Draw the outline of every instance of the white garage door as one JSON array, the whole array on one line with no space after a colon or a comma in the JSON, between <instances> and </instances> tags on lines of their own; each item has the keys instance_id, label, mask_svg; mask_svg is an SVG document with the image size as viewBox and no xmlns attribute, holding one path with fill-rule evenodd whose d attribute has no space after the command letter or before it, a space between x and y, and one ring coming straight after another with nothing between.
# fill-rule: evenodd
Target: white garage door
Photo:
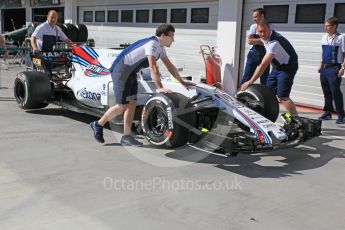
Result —
<instances>
[{"instance_id":1,"label":"white garage door","mask_svg":"<svg viewBox=\"0 0 345 230\"><path fill-rule=\"evenodd\" d=\"M91 1L86 6L84 1L80 1L78 8L78 22L86 24L89 31L89 37L95 39L96 46L101 47L117 47L122 43L132 43L139 39L150 36L154 34L156 26L163 22L172 23L176 28L175 37L175 41L171 48L167 49L168 55L176 66L184 68L183 75L201 76L205 76L205 68L202 57L199 52L202 44L216 45L218 9L218 1L196 2L162 3L162 1L158 4L134 4L109 5L99 6L98 2L96 7ZM161 68L161 71L166 74L165 68Z\"/></svg>"},{"instance_id":2,"label":"white garage door","mask_svg":"<svg viewBox=\"0 0 345 230\"><path fill-rule=\"evenodd\" d=\"M333 12L344 21L344 13L338 10L334 11L334 8L345 10L345 3L337 3L335 6L335 1L319 1L307 0L303 1L291 0L283 3L270 0L245 0L244 9L244 22L242 34L243 39L241 57L241 69L243 70L246 55L250 48L245 42L245 37L250 25L252 24L252 10L259 7L263 7L267 13L267 18L274 22L276 30L284 36L291 42L299 56L299 69L294 81L291 96L292 99L299 104L311 106L317 108L323 108L324 100L317 69L321 59L321 38L324 34L323 19L333 16ZM338 27L339 32L345 32L343 24ZM342 90L345 94L345 79L343 79Z\"/></svg>"}]
</instances>

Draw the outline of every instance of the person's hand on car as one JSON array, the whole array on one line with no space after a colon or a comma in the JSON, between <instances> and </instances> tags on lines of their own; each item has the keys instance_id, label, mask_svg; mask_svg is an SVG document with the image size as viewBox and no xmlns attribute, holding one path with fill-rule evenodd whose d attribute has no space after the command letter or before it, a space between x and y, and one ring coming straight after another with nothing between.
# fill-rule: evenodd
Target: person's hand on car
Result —
<instances>
[{"instance_id":1,"label":"person's hand on car","mask_svg":"<svg viewBox=\"0 0 345 230\"><path fill-rule=\"evenodd\" d=\"M160 88L159 87L158 92L163 93L171 93L174 92L170 89L166 88Z\"/></svg>"},{"instance_id":2,"label":"person's hand on car","mask_svg":"<svg viewBox=\"0 0 345 230\"><path fill-rule=\"evenodd\" d=\"M248 81L244 83L241 88L241 91L245 91L252 83L249 81Z\"/></svg>"},{"instance_id":3,"label":"person's hand on car","mask_svg":"<svg viewBox=\"0 0 345 230\"><path fill-rule=\"evenodd\" d=\"M193 82L184 80L180 83L188 90L189 90L189 86L193 86L197 85Z\"/></svg>"}]
</instances>

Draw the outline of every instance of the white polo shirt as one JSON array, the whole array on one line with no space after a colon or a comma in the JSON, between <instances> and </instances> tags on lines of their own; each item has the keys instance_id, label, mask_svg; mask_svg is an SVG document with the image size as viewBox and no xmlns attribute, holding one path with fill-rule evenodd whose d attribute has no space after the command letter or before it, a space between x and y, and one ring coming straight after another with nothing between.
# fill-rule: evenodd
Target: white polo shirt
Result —
<instances>
[{"instance_id":1,"label":"white polo shirt","mask_svg":"<svg viewBox=\"0 0 345 230\"><path fill-rule=\"evenodd\" d=\"M289 62L290 56L287 52L278 41L274 40L263 40L261 39L264 44L266 51L266 53L272 54L277 61L281 64L288 64ZM272 29L271 31L270 38L272 34Z\"/></svg>"},{"instance_id":2,"label":"white polo shirt","mask_svg":"<svg viewBox=\"0 0 345 230\"><path fill-rule=\"evenodd\" d=\"M60 27L56 26L52 27L49 25L48 21L47 21L37 26L31 37L35 37L37 42L37 46L39 50L42 50L43 36L43 35L47 35L58 36L58 40L60 40L64 41L69 38L63 33L63 32Z\"/></svg>"},{"instance_id":3,"label":"white polo shirt","mask_svg":"<svg viewBox=\"0 0 345 230\"><path fill-rule=\"evenodd\" d=\"M111 72L113 72L115 68L122 69L123 65L129 66L133 66L134 64L139 63L143 61L148 57L146 56L153 56L157 59L156 60L160 59L164 59L168 57L164 48L165 47L161 47L160 44L158 37L154 36L149 37L138 41L129 46L118 55L114 61L111 68L110 67Z\"/></svg>"},{"instance_id":4,"label":"white polo shirt","mask_svg":"<svg viewBox=\"0 0 345 230\"><path fill-rule=\"evenodd\" d=\"M167 56L166 52L164 48L165 47L161 47L157 37L150 37L152 38L145 39L138 43L134 47L130 46L129 49L124 58L124 64L128 65L132 65L136 63L140 60L145 58L148 56L154 56L157 60L161 58L165 59Z\"/></svg>"}]
</instances>

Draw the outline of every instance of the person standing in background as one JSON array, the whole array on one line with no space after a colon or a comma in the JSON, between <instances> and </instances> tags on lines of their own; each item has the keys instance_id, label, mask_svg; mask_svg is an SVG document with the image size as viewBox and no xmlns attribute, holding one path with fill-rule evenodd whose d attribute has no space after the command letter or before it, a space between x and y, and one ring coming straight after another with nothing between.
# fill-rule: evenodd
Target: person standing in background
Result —
<instances>
[{"instance_id":1,"label":"person standing in background","mask_svg":"<svg viewBox=\"0 0 345 230\"><path fill-rule=\"evenodd\" d=\"M324 109L325 112L318 118L321 120L328 120L332 118L332 112L334 111L333 100L338 117L335 124L341 124L345 123L344 107L343 100L343 95L340 88L341 82L341 76L344 75L345 63L345 36L337 32L337 28L339 23L337 18L332 17L325 20L324 26L326 33L322 38L322 60L319 66L318 71L320 74L320 79L323 92L325 100Z\"/></svg>"},{"instance_id":2,"label":"person standing in background","mask_svg":"<svg viewBox=\"0 0 345 230\"><path fill-rule=\"evenodd\" d=\"M53 47L56 43L56 42L60 40L65 42L73 46L73 42L65 35L61 29L61 28L56 25L57 24L58 16L56 11L51 9L48 13L47 17L47 21L41 24L36 28L31 37L31 42L32 50L34 53L39 51L46 52L51 52L53 51Z\"/></svg>"},{"instance_id":3,"label":"person standing in background","mask_svg":"<svg viewBox=\"0 0 345 230\"><path fill-rule=\"evenodd\" d=\"M242 86L244 82L248 81L254 73L257 67L261 64L262 60L266 53L265 47L264 46L257 32L257 24L261 22L263 20L265 20L265 12L263 8L256 8L255 10L254 8L252 15L254 23L250 27L249 31L249 35L247 37L247 43L252 46L247 55L247 59L246 64L244 69L244 73L242 79L240 83L240 86ZM260 83L264 85L266 85L267 78L269 74L270 68L270 66L268 66L260 78ZM270 28L274 30L274 28L270 23Z\"/></svg>"}]
</instances>

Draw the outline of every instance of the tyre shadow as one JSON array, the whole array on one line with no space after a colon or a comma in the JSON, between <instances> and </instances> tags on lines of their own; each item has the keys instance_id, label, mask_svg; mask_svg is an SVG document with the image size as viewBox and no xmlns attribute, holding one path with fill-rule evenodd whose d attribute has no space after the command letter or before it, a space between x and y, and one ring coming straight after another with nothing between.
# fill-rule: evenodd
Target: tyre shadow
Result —
<instances>
[{"instance_id":1,"label":"tyre shadow","mask_svg":"<svg viewBox=\"0 0 345 230\"><path fill-rule=\"evenodd\" d=\"M214 155L186 146L181 147L168 152L164 155L169 158L196 163L210 164L220 169L248 177L253 178L275 178L286 177L298 174L303 174L303 171L322 167L334 158L345 158L345 149L336 147L330 145L332 141L336 141L338 137L345 137L345 131L341 127L338 129L322 129L323 133L328 133L324 135L312 139L303 144L293 148L284 149L266 152L252 153L239 153L237 157L223 157ZM90 115L78 113L58 108L48 108L44 109L27 111L25 112L29 113L50 116L63 116L87 124L87 125L98 118ZM113 125L112 123L111 128L108 124L105 128L119 133L123 133L123 125ZM120 146L120 143L107 143L102 146ZM157 149L149 145L146 145L141 148L150 149ZM339 138L339 140L343 141L343 138ZM138 139L144 139L142 136ZM91 130L89 135L92 135Z\"/></svg>"},{"instance_id":2,"label":"tyre shadow","mask_svg":"<svg viewBox=\"0 0 345 230\"><path fill-rule=\"evenodd\" d=\"M198 162L202 163L211 164L218 168L244 176L251 178L275 178L286 177L298 174L303 174L303 171L313 169L319 168L325 165L334 158L345 158L345 149L334 147L329 145L330 142L337 139L320 136L313 139L293 148L277 150L273 151L248 154L246 153L239 153L237 157L228 157L230 158L221 157L210 154ZM165 156L175 159L187 159L186 154L190 153L187 149L180 152L170 152ZM328 137L330 132L335 136L344 136L345 131L334 129L323 129L323 131L327 131ZM344 141L341 137L338 139Z\"/></svg>"}]
</instances>

